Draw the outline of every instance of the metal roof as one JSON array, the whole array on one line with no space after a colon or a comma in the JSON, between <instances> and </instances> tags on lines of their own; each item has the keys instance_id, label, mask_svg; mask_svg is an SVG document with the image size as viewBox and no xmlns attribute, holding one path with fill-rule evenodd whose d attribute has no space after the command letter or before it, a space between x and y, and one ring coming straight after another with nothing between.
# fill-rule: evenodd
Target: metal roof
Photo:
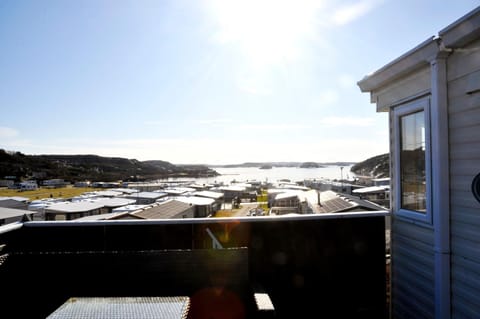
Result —
<instances>
[{"instance_id":1,"label":"metal roof","mask_svg":"<svg viewBox=\"0 0 480 319\"><path fill-rule=\"evenodd\" d=\"M382 192L387 190L391 187L387 186L373 186L371 187L366 187L357 189L352 191L352 193L356 194L360 194L375 193Z\"/></svg>"},{"instance_id":2,"label":"metal roof","mask_svg":"<svg viewBox=\"0 0 480 319\"><path fill-rule=\"evenodd\" d=\"M268 190L267 188L267 193L270 194L277 194L286 192L286 189L273 188L269 188Z\"/></svg>"},{"instance_id":3,"label":"metal roof","mask_svg":"<svg viewBox=\"0 0 480 319\"><path fill-rule=\"evenodd\" d=\"M326 201L321 201L320 208L320 213L332 213L339 212L351 209L352 208L358 206L358 204L354 202L349 201L341 197L337 196L336 198L333 198Z\"/></svg>"},{"instance_id":4,"label":"metal roof","mask_svg":"<svg viewBox=\"0 0 480 319\"><path fill-rule=\"evenodd\" d=\"M112 189L109 190L111 191L119 192L129 194L135 193L140 191L136 190L138 189L127 188L114 188Z\"/></svg>"},{"instance_id":5,"label":"metal roof","mask_svg":"<svg viewBox=\"0 0 480 319\"><path fill-rule=\"evenodd\" d=\"M243 187L248 188L252 187L252 184L248 183L238 182L237 183L233 183L232 186Z\"/></svg>"},{"instance_id":6,"label":"metal roof","mask_svg":"<svg viewBox=\"0 0 480 319\"><path fill-rule=\"evenodd\" d=\"M277 200L294 197L298 197L300 201L307 201L314 204L318 203L318 192L315 190L304 191L298 190L285 190L285 192L284 193L280 193L275 196L275 200Z\"/></svg>"},{"instance_id":7,"label":"metal roof","mask_svg":"<svg viewBox=\"0 0 480 319\"><path fill-rule=\"evenodd\" d=\"M92 200L90 200L90 202L102 204L104 207L113 208L134 204L136 201L135 199L119 197L116 197L112 198L96 198Z\"/></svg>"},{"instance_id":8,"label":"metal roof","mask_svg":"<svg viewBox=\"0 0 480 319\"><path fill-rule=\"evenodd\" d=\"M215 199L211 198L202 197L192 196L179 196L181 197L177 197L174 199L188 204L198 205L199 206L212 205L215 201Z\"/></svg>"},{"instance_id":9,"label":"metal roof","mask_svg":"<svg viewBox=\"0 0 480 319\"><path fill-rule=\"evenodd\" d=\"M103 214L93 215L81 217L73 220L75 222L91 221L106 220L120 216L123 214L128 214L128 212L124 212L115 212Z\"/></svg>"},{"instance_id":10,"label":"metal roof","mask_svg":"<svg viewBox=\"0 0 480 319\"><path fill-rule=\"evenodd\" d=\"M156 192L138 192L127 196L127 198L140 198L157 199L168 195L166 193Z\"/></svg>"},{"instance_id":11,"label":"metal roof","mask_svg":"<svg viewBox=\"0 0 480 319\"><path fill-rule=\"evenodd\" d=\"M29 201L29 198L16 196L8 197L6 197L0 196L0 201L5 200L13 200L21 202L25 202Z\"/></svg>"},{"instance_id":12,"label":"metal roof","mask_svg":"<svg viewBox=\"0 0 480 319\"><path fill-rule=\"evenodd\" d=\"M100 191L90 192L93 194L97 196L114 197L122 195L122 192L114 191L110 190L106 190L104 191Z\"/></svg>"},{"instance_id":13,"label":"metal roof","mask_svg":"<svg viewBox=\"0 0 480 319\"><path fill-rule=\"evenodd\" d=\"M275 200L279 200L289 198L296 197L300 197L302 191L285 191L285 192L277 194L275 197Z\"/></svg>"},{"instance_id":14,"label":"metal roof","mask_svg":"<svg viewBox=\"0 0 480 319\"><path fill-rule=\"evenodd\" d=\"M127 206L123 206L116 208L115 208L111 211L115 213L128 212L133 212L138 210L145 209L148 207L150 207L150 205L125 205Z\"/></svg>"},{"instance_id":15,"label":"metal roof","mask_svg":"<svg viewBox=\"0 0 480 319\"><path fill-rule=\"evenodd\" d=\"M193 206L180 201L174 200L168 200L168 201L161 203L157 205L154 205L150 208L145 209L141 211L132 213L132 215L147 219L167 219L172 218L190 209Z\"/></svg>"},{"instance_id":16,"label":"metal roof","mask_svg":"<svg viewBox=\"0 0 480 319\"><path fill-rule=\"evenodd\" d=\"M205 197L210 198L219 199L225 196L224 195L224 194L220 192L206 191L199 191L192 194L195 196Z\"/></svg>"},{"instance_id":17,"label":"metal roof","mask_svg":"<svg viewBox=\"0 0 480 319\"><path fill-rule=\"evenodd\" d=\"M55 203L45 208L48 212L71 213L77 213L95 210L103 207L103 205L99 203L89 202L85 201L82 201L78 202L67 202Z\"/></svg>"},{"instance_id":18,"label":"metal roof","mask_svg":"<svg viewBox=\"0 0 480 319\"><path fill-rule=\"evenodd\" d=\"M246 187L242 186L233 185L229 186L225 186L218 188L223 191L241 192L245 191L246 189Z\"/></svg>"},{"instance_id":19,"label":"metal roof","mask_svg":"<svg viewBox=\"0 0 480 319\"><path fill-rule=\"evenodd\" d=\"M10 218L21 217L25 215L31 215L37 213L32 211L19 209L9 208L0 207L0 219L5 219Z\"/></svg>"},{"instance_id":20,"label":"metal roof","mask_svg":"<svg viewBox=\"0 0 480 319\"><path fill-rule=\"evenodd\" d=\"M180 195L191 192L195 192L196 190L195 188L181 187L177 187L173 188L168 188L161 191L168 193L169 194Z\"/></svg>"}]
</instances>

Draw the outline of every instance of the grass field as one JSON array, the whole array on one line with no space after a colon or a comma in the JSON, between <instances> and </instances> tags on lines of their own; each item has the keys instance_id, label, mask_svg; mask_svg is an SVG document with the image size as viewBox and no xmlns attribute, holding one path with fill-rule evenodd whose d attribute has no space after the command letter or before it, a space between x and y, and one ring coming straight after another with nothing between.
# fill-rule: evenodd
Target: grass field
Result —
<instances>
[{"instance_id":1,"label":"grass field","mask_svg":"<svg viewBox=\"0 0 480 319\"><path fill-rule=\"evenodd\" d=\"M236 210L220 210L215 213L215 217L235 217L236 215L236 211L238 211L238 209Z\"/></svg>"},{"instance_id":2,"label":"grass field","mask_svg":"<svg viewBox=\"0 0 480 319\"><path fill-rule=\"evenodd\" d=\"M261 192L261 194L257 196L257 202L262 204L259 205L260 209L261 208L266 212L270 211L269 210L268 203L268 194L267 190L263 189Z\"/></svg>"},{"instance_id":3,"label":"grass field","mask_svg":"<svg viewBox=\"0 0 480 319\"><path fill-rule=\"evenodd\" d=\"M66 186L68 187L56 188L46 188L42 187L35 190L20 191L14 189L0 188L0 197L4 196L6 197L17 196L29 198L31 200L46 198L63 198L68 199L82 194L88 192L100 190L105 190L98 188L87 188L89 187L81 188Z\"/></svg>"}]
</instances>

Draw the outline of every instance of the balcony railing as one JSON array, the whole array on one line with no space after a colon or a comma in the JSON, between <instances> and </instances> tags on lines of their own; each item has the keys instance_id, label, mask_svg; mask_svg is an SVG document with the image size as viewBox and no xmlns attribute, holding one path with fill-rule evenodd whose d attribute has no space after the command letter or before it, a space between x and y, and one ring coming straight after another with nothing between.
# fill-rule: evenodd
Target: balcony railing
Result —
<instances>
[{"instance_id":1,"label":"balcony railing","mask_svg":"<svg viewBox=\"0 0 480 319\"><path fill-rule=\"evenodd\" d=\"M183 219L177 220L66 222L30 222L0 227L0 264L1 300L0 313L19 318L45 318L71 297L189 296L197 306L202 302L197 298L204 289L220 288L236 296L238 303L228 301L231 310L251 318L261 315L255 307L254 292L267 293L275 309L274 315L279 318L293 318L306 313L323 318L386 318L385 229L385 212L355 213L272 217ZM242 308L235 310L235 304Z\"/></svg>"}]
</instances>

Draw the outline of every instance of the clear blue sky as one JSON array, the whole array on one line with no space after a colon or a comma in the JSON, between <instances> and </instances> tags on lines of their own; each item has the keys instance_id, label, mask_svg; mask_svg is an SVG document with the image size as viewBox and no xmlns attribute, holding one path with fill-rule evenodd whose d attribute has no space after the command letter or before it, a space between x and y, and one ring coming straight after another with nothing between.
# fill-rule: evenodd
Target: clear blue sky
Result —
<instances>
[{"instance_id":1,"label":"clear blue sky","mask_svg":"<svg viewBox=\"0 0 480 319\"><path fill-rule=\"evenodd\" d=\"M388 151L388 126L386 113L377 113L367 94L361 93L356 82L422 42L479 5L480 1L466 0L436 1L432 0L298 1L225 0L211 1L123 1L119 0L49 1L0 0L0 148L31 154L93 154L134 158L141 160L156 159L179 163L223 164L250 161L359 161Z\"/></svg>"}]
</instances>

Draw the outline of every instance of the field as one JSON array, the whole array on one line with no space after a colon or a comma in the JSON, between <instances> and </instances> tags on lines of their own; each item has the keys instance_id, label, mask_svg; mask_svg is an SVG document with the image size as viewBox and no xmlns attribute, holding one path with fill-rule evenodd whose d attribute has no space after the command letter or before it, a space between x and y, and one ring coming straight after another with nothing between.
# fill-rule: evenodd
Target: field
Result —
<instances>
[{"instance_id":1,"label":"field","mask_svg":"<svg viewBox=\"0 0 480 319\"><path fill-rule=\"evenodd\" d=\"M29 198L31 200L46 198L65 198L65 199L80 195L86 192L101 190L105 190L98 188L87 188L89 187L80 188L69 186L65 187L57 188L50 188L42 187L35 190L31 190L21 191L13 189L0 188L0 197L4 196L7 197L17 196Z\"/></svg>"}]
</instances>

